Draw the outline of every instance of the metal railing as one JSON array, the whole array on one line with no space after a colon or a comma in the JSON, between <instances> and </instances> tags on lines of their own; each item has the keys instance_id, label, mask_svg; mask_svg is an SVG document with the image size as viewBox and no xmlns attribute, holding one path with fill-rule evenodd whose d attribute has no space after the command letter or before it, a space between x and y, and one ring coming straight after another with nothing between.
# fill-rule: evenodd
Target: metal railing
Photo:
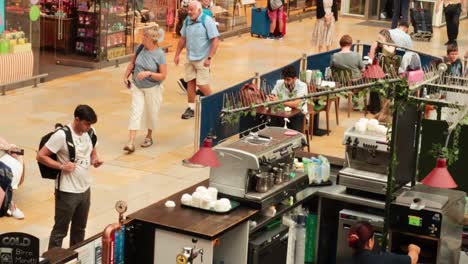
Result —
<instances>
[{"instance_id":1,"label":"metal railing","mask_svg":"<svg viewBox=\"0 0 468 264\"><path fill-rule=\"evenodd\" d=\"M48 73L44 73L46 74L42 74L34 76L29 78L18 80L13 82L0 84L0 88L2 93L2 96L6 95L6 89L7 87L29 81L33 80L33 88L35 88L37 87L38 79L44 78L48 76Z\"/></svg>"}]
</instances>

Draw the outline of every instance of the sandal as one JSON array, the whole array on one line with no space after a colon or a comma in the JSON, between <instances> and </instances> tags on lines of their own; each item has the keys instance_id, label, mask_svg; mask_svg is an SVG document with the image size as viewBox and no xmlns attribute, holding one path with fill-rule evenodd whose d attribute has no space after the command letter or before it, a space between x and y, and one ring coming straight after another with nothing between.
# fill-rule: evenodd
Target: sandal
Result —
<instances>
[{"instance_id":1,"label":"sandal","mask_svg":"<svg viewBox=\"0 0 468 264\"><path fill-rule=\"evenodd\" d=\"M134 145L130 144L127 144L129 145L124 146L123 150L129 152L127 153L131 153L135 151L135 149Z\"/></svg>"},{"instance_id":2,"label":"sandal","mask_svg":"<svg viewBox=\"0 0 468 264\"><path fill-rule=\"evenodd\" d=\"M149 146L153 145L153 141L152 138L145 138L144 142L141 144L141 147L145 148L147 147L151 147Z\"/></svg>"}]
</instances>

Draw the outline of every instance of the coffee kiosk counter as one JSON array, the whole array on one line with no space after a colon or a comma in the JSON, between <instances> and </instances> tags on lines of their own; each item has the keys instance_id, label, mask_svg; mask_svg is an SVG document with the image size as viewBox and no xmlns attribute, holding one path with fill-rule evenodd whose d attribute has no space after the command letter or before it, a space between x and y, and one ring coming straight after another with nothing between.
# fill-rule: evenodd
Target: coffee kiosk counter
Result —
<instances>
[{"instance_id":1,"label":"coffee kiosk counter","mask_svg":"<svg viewBox=\"0 0 468 264\"><path fill-rule=\"evenodd\" d=\"M138 211L129 215L128 218L141 221L155 225L155 227L179 233L181 233L211 240L218 237L231 229L247 220L259 211L242 205L228 213L224 214L211 213L191 208L181 207L180 201L181 197L184 193L193 193L198 186L208 186L208 179L198 184L192 186ZM165 206L165 201L171 200L177 203L175 207L169 208Z\"/></svg>"}]
</instances>

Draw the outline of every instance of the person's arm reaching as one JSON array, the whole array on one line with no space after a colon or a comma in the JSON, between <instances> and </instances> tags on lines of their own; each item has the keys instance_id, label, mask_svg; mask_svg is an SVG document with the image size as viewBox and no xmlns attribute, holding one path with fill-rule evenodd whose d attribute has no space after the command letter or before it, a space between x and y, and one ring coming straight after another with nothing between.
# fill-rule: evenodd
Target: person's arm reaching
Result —
<instances>
[{"instance_id":1,"label":"person's arm reaching","mask_svg":"<svg viewBox=\"0 0 468 264\"><path fill-rule=\"evenodd\" d=\"M411 264L417 264L420 252L420 247L414 244L410 244L408 247L408 255L411 259Z\"/></svg>"}]
</instances>

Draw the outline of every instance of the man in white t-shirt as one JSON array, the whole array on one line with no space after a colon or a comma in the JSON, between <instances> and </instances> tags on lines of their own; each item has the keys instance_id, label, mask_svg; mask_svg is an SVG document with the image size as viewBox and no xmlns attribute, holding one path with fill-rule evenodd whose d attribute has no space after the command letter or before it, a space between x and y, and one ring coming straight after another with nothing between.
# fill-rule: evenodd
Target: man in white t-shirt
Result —
<instances>
[{"instance_id":1,"label":"man in white t-shirt","mask_svg":"<svg viewBox=\"0 0 468 264\"><path fill-rule=\"evenodd\" d=\"M269 96L269 101L274 101L281 100L289 98L299 98L304 96L308 94L308 88L306 84L298 79L297 76L298 75L296 69L292 66L287 66L282 69L282 75L283 79L277 81L274 87ZM283 103L285 107L296 108L298 109L301 108L302 112L290 118L289 117L290 124L287 126L297 131L302 132L303 128L304 116L307 112L307 104L303 104L303 99L299 99ZM282 119L272 118L270 125L275 126L283 126L285 121Z\"/></svg>"},{"instance_id":2,"label":"man in white t-shirt","mask_svg":"<svg viewBox=\"0 0 468 264\"><path fill-rule=\"evenodd\" d=\"M103 161L99 159L95 148L93 144L90 131L91 125L97 123L97 117L93 109L87 105L78 105L74 112L74 120L68 126L75 149L75 158L74 162L70 161L69 152L65 131L62 129L57 130L40 150L37 155L37 161L49 167L61 170L60 181L56 179L55 218L55 222L51 234L48 248L61 247L63 239L67 234L69 226L71 222L70 237L70 246L78 243L84 240L87 221L90 205L90 187L92 180L89 170L90 166L98 167L102 165ZM50 156L54 153L57 154L58 161L53 160Z\"/></svg>"}]
</instances>

